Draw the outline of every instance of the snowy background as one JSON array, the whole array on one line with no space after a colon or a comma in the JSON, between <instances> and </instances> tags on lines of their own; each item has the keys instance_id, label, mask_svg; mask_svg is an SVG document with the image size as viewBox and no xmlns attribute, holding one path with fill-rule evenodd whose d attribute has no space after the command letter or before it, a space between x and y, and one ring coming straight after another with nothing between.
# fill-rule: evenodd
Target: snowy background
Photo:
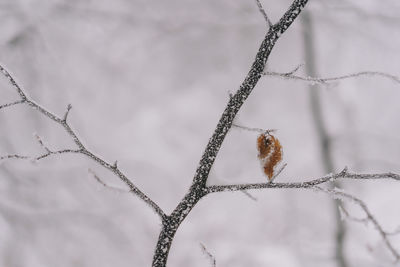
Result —
<instances>
[{"instance_id":1,"label":"snowy background","mask_svg":"<svg viewBox=\"0 0 400 267\"><path fill-rule=\"evenodd\" d=\"M118 160L120 168L147 194L168 213L174 209L189 187L200 157L232 92L238 89L247 72L266 31L266 24L253 0L192 0L188 1L104 0L0 0L0 61L10 70L32 98L61 116L69 103L73 105L69 121L89 149L111 162ZM102 188L88 172L89 167L110 185L124 187L117 178L94 163L78 155L54 156L39 162L9 160L0 162L0 266L10 267L75 266L150 266L160 227L158 217L138 198ZM178 230L169 258L169 267L210 266L199 245L201 241L216 258L218 267L269 266L277 267L334 266L334 239L335 223L333 202L325 194L298 190L267 190L251 193L258 198L256 202L239 192L211 195L200 201ZM324 118L333 141L335 168L338 172L346 166L354 172L400 172L400 86L389 79L365 77L340 82L336 87L320 91ZM354 0L341 1L313 0L305 7L314 22L315 58L319 75L326 77L367 70L380 71L400 75L400 3L394 0L378 1ZM278 181L300 181L324 175L317 136L310 109L309 86L305 83L265 77L259 83L241 110L236 122L244 126L275 129L284 149L284 161L289 164ZM74 147L69 137L59 126L25 106L16 106L0 111L0 155L17 153L35 155L42 152L34 137L37 132L53 150ZM232 128L226 139L210 175L209 184L227 184L265 181L256 157L256 134ZM390 181L348 182L343 183L347 191L363 199L385 229L394 231L400 224L400 183ZM348 229L345 252L351 266L392 266L393 258L372 226L345 222ZM304 28L300 17L277 43L270 57L269 70L286 72L305 60L303 41ZM290 4L288 0L263 0L272 21L277 21ZM3 76L0 80L0 104L16 101L19 97ZM348 205L355 217L364 215L356 206ZM390 238L400 250L400 236Z\"/></svg>"}]
</instances>

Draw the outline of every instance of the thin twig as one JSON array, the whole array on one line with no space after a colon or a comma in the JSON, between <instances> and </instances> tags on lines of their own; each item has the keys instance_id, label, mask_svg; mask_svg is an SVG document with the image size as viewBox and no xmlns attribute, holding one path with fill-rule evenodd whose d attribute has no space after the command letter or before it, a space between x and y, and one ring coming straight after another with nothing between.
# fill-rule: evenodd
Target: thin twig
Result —
<instances>
[{"instance_id":1,"label":"thin twig","mask_svg":"<svg viewBox=\"0 0 400 267\"><path fill-rule=\"evenodd\" d=\"M5 69L1 63L0 64L0 70L3 74L9 81L14 88L15 88L21 99L21 101L27 100L27 96L26 95L22 89L18 84L10 73Z\"/></svg>"},{"instance_id":2,"label":"thin twig","mask_svg":"<svg viewBox=\"0 0 400 267\"><path fill-rule=\"evenodd\" d=\"M377 76L389 79L395 82L400 84L400 78L397 76L383 72L371 71L366 71L354 73L349 74L335 77L324 78L318 77L310 77L294 75L294 73L299 69L299 65L296 70L286 73L282 73L270 71L264 72L264 75L271 76L276 76L286 78L284 79L300 80L308 82L315 84L326 84L332 82L344 80L346 79L359 77L364 76Z\"/></svg>"},{"instance_id":3,"label":"thin twig","mask_svg":"<svg viewBox=\"0 0 400 267\"><path fill-rule=\"evenodd\" d=\"M276 177L278 177L285 168L286 168L287 164L288 163L284 163L278 170L274 175L270 181L271 182L273 182L274 181Z\"/></svg>"},{"instance_id":4,"label":"thin twig","mask_svg":"<svg viewBox=\"0 0 400 267\"><path fill-rule=\"evenodd\" d=\"M368 217L362 218L358 218L351 215L341 203L338 207L340 211L342 216L343 216L342 219L348 219L348 220L360 223L367 223L368 221Z\"/></svg>"},{"instance_id":5,"label":"thin twig","mask_svg":"<svg viewBox=\"0 0 400 267\"><path fill-rule=\"evenodd\" d=\"M68 103L66 111L63 117L63 121L66 122L70 111L72 109L72 105L70 104L69 104Z\"/></svg>"},{"instance_id":6,"label":"thin twig","mask_svg":"<svg viewBox=\"0 0 400 267\"><path fill-rule=\"evenodd\" d=\"M200 246L204 255L208 258L212 267L216 267L216 260L214 256L209 252L203 243L200 243Z\"/></svg>"},{"instance_id":7,"label":"thin twig","mask_svg":"<svg viewBox=\"0 0 400 267\"><path fill-rule=\"evenodd\" d=\"M13 102L9 103L5 103L7 104L0 105L0 109L6 108L12 106L20 104L22 104L26 101L24 100L20 100L18 101Z\"/></svg>"},{"instance_id":8,"label":"thin twig","mask_svg":"<svg viewBox=\"0 0 400 267\"><path fill-rule=\"evenodd\" d=\"M79 153L85 155L113 173L118 177L129 187L130 191L148 204L159 216L161 220L165 220L166 215L160 207L137 187L133 183L117 166L116 164L111 164L97 156L86 148L76 134L67 121L68 115L72 105L67 105L67 110L62 119L45 108L36 103L26 95L10 73L2 66L0 64L0 70L16 90L23 102L58 124L61 125L77 146L79 149L68 149L56 151L52 151L47 148L46 153L32 159L39 160L47 157L51 155L67 153ZM5 155L7 156L0 157L0 159L9 159L11 158L26 159L33 158L19 155ZM40 138L37 140L44 146Z\"/></svg>"},{"instance_id":9,"label":"thin twig","mask_svg":"<svg viewBox=\"0 0 400 267\"><path fill-rule=\"evenodd\" d=\"M11 154L5 155L0 157L0 161L10 159L19 159L35 161L39 161L48 157L52 155L63 154L69 153L73 153L78 154L82 152L80 150L66 149L62 149L64 150L50 151L46 151L46 153L41 154L37 156L29 156L17 154Z\"/></svg>"},{"instance_id":10,"label":"thin twig","mask_svg":"<svg viewBox=\"0 0 400 267\"><path fill-rule=\"evenodd\" d=\"M237 128L248 131L257 132L263 134L272 133L270 132L275 132L278 130L274 129L269 129L267 130L259 128L252 128L244 126L239 125L234 123L232 123L232 127Z\"/></svg>"},{"instance_id":11,"label":"thin twig","mask_svg":"<svg viewBox=\"0 0 400 267\"><path fill-rule=\"evenodd\" d=\"M0 156L0 161L8 159L31 159L29 158L31 157L22 155L14 154L10 154L8 155Z\"/></svg>"},{"instance_id":12,"label":"thin twig","mask_svg":"<svg viewBox=\"0 0 400 267\"><path fill-rule=\"evenodd\" d=\"M259 10L263 16L266 21L269 28L273 25L268 16L260 1L261 0L255 0L257 4Z\"/></svg>"},{"instance_id":13,"label":"thin twig","mask_svg":"<svg viewBox=\"0 0 400 267\"><path fill-rule=\"evenodd\" d=\"M258 198L253 195L247 191L245 190L241 191L241 192L250 199L254 201L258 201Z\"/></svg>"},{"instance_id":14,"label":"thin twig","mask_svg":"<svg viewBox=\"0 0 400 267\"><path fill-rule=\"evenodd\" d=\"M367 221L372 223L380 235L384 242L387 248L390 250L394 257L397 263L400 259L400 255L398 251L393 246L388 238L388 234L378 222L377 220L369 210L367 206L363 201L356 197L341 190L339 191L335 189L330 189L324 188L317 186L316 186L312 188L314 188L320 191L332 196L333 198L342 200L345 199L350 201L360 206L366 215L366 219L361 221L363 222Z\"/></svg>"},{"instance_id":15,"label":"thin twig","mask_svg":"<svg viewBox=\"0 0 400 267\"><path fill-rule=\"evenodd\" d=\"M118 187L107 185L92 169L88 169L88 171L98 183L102 185L102 186L115 192L122 193L130 193L131 191L123 189Z\"/></svg>"},{"instance_id":16,"label":"thin twig","mask_svg":"<svg viewBox=\"0 0 400 267\"><path fill-rule=\"evenodd\" d=\"M394 231L390 232L386 232L386 233L388 236L393 235L399 235L400 233L400 226L398 226Z\"/></svg>"}]
</instances>

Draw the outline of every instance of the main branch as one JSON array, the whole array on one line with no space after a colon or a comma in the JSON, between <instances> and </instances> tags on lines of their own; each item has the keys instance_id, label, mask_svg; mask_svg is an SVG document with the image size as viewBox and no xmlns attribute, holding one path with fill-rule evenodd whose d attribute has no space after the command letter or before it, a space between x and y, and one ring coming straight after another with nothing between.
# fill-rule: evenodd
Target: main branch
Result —
<instances>
[{"instance_id":1,"label":"main branch","mask_svg":"<svg viewBox=\"0 0 400 267\"><path fill-rule=\"evenodd\" d=\"M251 68L237 92L231 97L219 121L215 130L206 147L194 176L192 184L187 193L168 218L163 223L163 227L160 233L153 260L153 267L164 267L166 264L170 248L177 229L192 209L202 197L209 193L206 185L209 174L217 155L226 136L229 130L232 126L233 121L240 109L262 76L268 58L276 42L282 34L286 31L303 9L308 0L295 0L286 12L278 22L270 27L264 39L261 44Z\"/></svg>"}]
</instances>

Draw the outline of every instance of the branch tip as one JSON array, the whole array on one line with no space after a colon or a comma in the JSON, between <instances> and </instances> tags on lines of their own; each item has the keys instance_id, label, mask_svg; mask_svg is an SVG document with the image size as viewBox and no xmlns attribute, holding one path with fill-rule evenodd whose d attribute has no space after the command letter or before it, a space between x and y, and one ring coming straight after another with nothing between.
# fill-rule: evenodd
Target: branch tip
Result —
<instances>
[{"instance_id":1,"label":"branch tip","mask_svg":"<svg viewBox=\"0 0 400 267\"><path fill-rule=\"evenodd\" d=\"M118 167L118 161L116 160L112 166L113 169L117 169Z\"/></svg>"},{"instance_id":2,"label":"branch tip","mask_svg":"<svg viewBox=\"0 0 400 267\"><path fill-rule=\"evenodd\" d=\"M34 133L34 136L35 138L39 144L46 152L51 154L52 153L53 153L44 143L41 137L36 133Z\"/></svg>"},{"instance_id":3,"label":"branch tip","mask_svg":"<svg viewBox=\"0 0 400 267\"><path fill-rule=\"evenodd\" d=\"M338 174L343 177L348 173L348 168L346 165L343 170Z\"/></svg>"},{"instance_id":4,"label":"branch tip","mask_svg":"<svg viewBox=\"0 0 400 267\"><path fill-rule=\"evenodd\" d=\"M216 260L214 256L209 252L204 244L200 242L200 246L204 255L208 258L212 267L216 267Z\"/></svg>"},{"instance_id":5,"label":"branch tip","mask_svg":"<svg viewBox=\"0 0 400 267\"><path fill-rule=\"evenodd\" d=\"M268 16L260 1L261 0L255 0L257 5L260 12L263 16L269 28L271 28L273 25Z\"/></svg>"},{"instance_id":6,"label":"branch tip","mask_svg":"<svg viewBox=\"0 0 400 267\"><path fill-rule=\"evenodd\" d=\"M68 103L66 111L63 117L63 122L66 123L69 113L72 108L72 106L73 105L69 104Z\"/></svg>"},{"instance_id":7,"label":"branch tip","mask_svg":"<svg viewBox=\"0 0 400 267\"><path fill-rule=\"evenodd\" d=\"M16 90L20 97L22 101L26 101L28 100L26 95L13 77L5 67L0 63L0 70L3 75L7 78L9 82Z\"/></svg>"},{"instance_id":8,"label":"branch tip","mask_svg":"<svg viewBox=\"0 0 400 267\"><path fill-rule=\"evenodd\" d=\"M276 130L278 129L267 129L267 130L259 128L254 128L243 126L233 123L232 122L232 127L248 131L257 132L261 134L268 134L274 132L278 131Z\"/></svg>"}]
</instances>

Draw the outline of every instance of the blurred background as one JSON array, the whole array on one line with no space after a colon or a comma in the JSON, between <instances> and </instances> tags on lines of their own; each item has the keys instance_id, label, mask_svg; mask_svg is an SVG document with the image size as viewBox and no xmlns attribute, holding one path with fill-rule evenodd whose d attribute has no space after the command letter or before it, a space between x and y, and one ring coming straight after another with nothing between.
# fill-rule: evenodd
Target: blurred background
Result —
<instances>
[{"instance_id":1,"label":"blurred background","mask_svg":"<svg viewBox=\"0 0 400 267\"><path fill-rule=\"evenodd\" d=\"M62 117L68 104L72 104L69 121L89 149L110 162L117 160L122 171L168 213L174 209L189 187L200 157L232 92L236 91L247 73L267 28L254 0L191 0L187 1L103 0L0 0L0 59L34 100ZM52 156L36 163L18 160L8 160L0 162L0 266L10 267L29 266L150 266L160 227L159 219L143 202L134 196L105 189L88 172L89 167L109 185L124 187L117 177L80 155ZM178 230L169 258L168 266L210 266L199 245L201 241L216 258L218 267L267 266L281 267L324 266L392 266L393 258L373 226L340 219L337 207L327 195L305 190L265 190L250 192L257 202L240 192L213 194L201 200ZM345 80L327 87L309 87L308 83L264 76L238 114L236 123L244 126L278 130L276 134L283 146L286 168L276 181L303 181L348 167L353 173L400 172L400 85L378 76ZM380 71L400 76L400 5L399 1L319 0L309 2L306 9L277 43L268 61L268 70L288 72L301 63L306 63L298 74L329 77L367 70ZM75 148L68 135L57 125L39 113L20 105L0 111L0 155L11 154L37 155L43 152L35 140L34 134L40 135L46 144L53 149ZM210 174L208 184L266 182L257 160L256 133L231 128ZM400 224L400 183L388 181L344 181L339 186L365 201L385 230L394 231ZM262 0L272 22L277 21L292 2L287 0ZM17 100L18 96L3 76L0 80L0 105ZM350 203L345 206L354 216L362 218L365 214L356 206ZM400 236L391 236L390 240L400 251ZM343 241L337 240L338 228L344 235Z\"/></svg>"}]
</instances>

